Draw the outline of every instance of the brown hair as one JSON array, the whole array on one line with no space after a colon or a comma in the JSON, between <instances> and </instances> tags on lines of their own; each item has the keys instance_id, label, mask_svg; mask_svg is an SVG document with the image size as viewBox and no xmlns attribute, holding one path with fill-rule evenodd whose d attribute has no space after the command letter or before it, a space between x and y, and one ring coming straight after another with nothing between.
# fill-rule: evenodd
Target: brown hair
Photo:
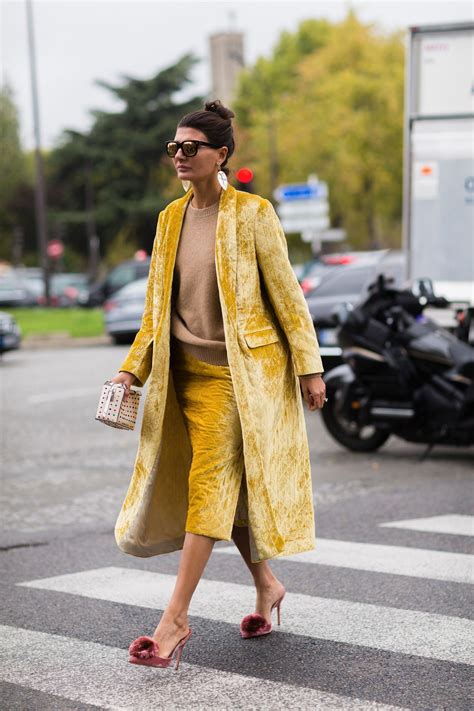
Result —
<instances>
[{"instance_id":1,"label":"brown hair","mask_svg":"<svg viewBox=\"0 0 474 711\"><path fill-rule=\"evenodd\" d=\"M225 146L229 149L225 160L221 165L220 169L228 175L229 170L225 167L229 158L233 154L235 146L234 139L232 122L231 120L235 115L232 111L223 105L219 99L205 103L204 110L199 110L187 114L178 122L178 127L186 127L198 129L205 134L209 142L221 146Z\"/></svg>"}]
</instances>

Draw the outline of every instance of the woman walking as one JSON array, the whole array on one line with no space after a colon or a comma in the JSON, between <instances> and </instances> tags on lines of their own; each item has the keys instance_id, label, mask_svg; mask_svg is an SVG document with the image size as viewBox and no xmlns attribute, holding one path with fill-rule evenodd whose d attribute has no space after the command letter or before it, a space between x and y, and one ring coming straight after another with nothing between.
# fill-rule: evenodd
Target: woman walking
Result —
<instances>
[{"instance_id":1,"label":"woman walking","mask_svg":"<svg viewBox=\"0 0 474 711\"><path fill-rule=\"evenodd\" d=\"M288 257L286 239L271 202L257 195L238 191L227 183L227 162L234 150L232 112L216 100L183 117L166 148L187 193L160 212L152 253L145 306L140 329L113 382L142 387L150 378L133 475L115 527L116 544L127 554L146 557L182 549L174 592L152 636L140 636L129 648L131 662L166 667L176 655L176 664L191 633L188 623L188 608L216 540L234 540L253 578L256 589L256 608L239 623L242 638L270 633L272 609L276 607L279 615L285 588L272 572L267 559L314 549L315 539L310 463L302 397L311 411L324 406L325 392L319 346L309 311Z\"/></svg>"}]
</instances>

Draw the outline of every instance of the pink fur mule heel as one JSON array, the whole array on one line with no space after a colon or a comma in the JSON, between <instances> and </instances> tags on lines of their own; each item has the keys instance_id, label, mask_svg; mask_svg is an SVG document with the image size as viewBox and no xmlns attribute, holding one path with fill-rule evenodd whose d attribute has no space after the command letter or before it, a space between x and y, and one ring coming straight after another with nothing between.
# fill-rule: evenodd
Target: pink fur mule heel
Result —
<instances>
[{"instance_id":1,"label":"pink fur mule heel","mask_svg":"<svg viewBox=\"0 0 474 711\"><path fill-rule=\"evenodd\" d=\"M240 624L240 633L243 638L259 637L268 634L272 631L272 621L268 622L262 615L255 613L247 615L243 618ZM285 591L282 596L271 606L271 613L276 606L277 612L277 620L279 626L281 622L281 613L280 606L285 595Z\"/></svg>"},{"instance_id":2,"label":"pink fur mule heel","mask_svg":"<svg viewBox=\"0 0 474 711\"><path fill-rule=\"evenodd\" d=\"M172 651L169 656L165 657L158 656L159 648L157 643L152 637L146 636L140 636L129 645L129 662L134 664L157 667L169 667L176 653L175 671L178 669L184 646L191 636L191 627L186 636L181 639Z\"/></svg>"}]
</instances>

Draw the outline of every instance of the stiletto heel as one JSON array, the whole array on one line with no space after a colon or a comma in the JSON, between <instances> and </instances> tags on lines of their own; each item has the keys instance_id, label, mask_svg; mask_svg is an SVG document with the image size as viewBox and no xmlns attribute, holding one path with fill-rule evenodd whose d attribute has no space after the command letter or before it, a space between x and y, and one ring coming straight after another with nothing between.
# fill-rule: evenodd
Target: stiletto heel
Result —
<instances>
[{"instance_id":1,"label":"stiletto heel","mask_svg":"<svg viewBox=\"0 0 474 711\"><path fill-rule=\"evenodd\" d=\"M282 598L281 598L276 605L277 611L277 622L280 627L281 621L281 612L280 607Z\"/></svg>"},{"instance_id":2,"label":"stiletto heel","mask_svg":"<svg viewBox=\"0 0 474 711\"><path fill-rule=\"evenodd\" d=\"M176 657L175 671L176 670L178 670L181 657L183 650L184 645L181 645L178 650Z\"/></svg>"},{"instance_id":3,"label":"stiletto heel","mask_svg":"<svg viewBox=\"0 0 474 711\"><path fill-rule=\"evenodd\" d=\"M272 631L272 621L268 622L262 615L256 613L254 614L250 614L243 618L240 624L240 632L242 637L245 638L256 637L268 634ZM281 622L281 603L285 595L286 591L284 591L280 598L271 605L271 613L276 606L277 609L277 621L279 626Z\"/></svg>"},{"instance_id":4,"label":"stiletto heel","mask_svg":"<svg viewBox=\"0 0 474 711\"><path fill-rule=\"evenodd\" d=\"M129 645L129 662L140 665L159 667L168 667L176 654L175 670L178 670L184 647L191 636L192 631L190 627L187 635L180 640L172 651L169 656L165 657L159 656L158 651L159 651L157 642L152 637L144 636L140 636Z\"/></svg>"}]
</instances>

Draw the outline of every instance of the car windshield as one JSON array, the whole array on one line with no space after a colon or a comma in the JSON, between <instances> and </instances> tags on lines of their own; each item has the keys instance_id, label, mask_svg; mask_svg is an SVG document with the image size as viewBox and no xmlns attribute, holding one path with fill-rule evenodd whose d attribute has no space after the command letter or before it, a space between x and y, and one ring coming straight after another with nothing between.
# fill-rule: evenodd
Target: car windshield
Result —
<instances>
[{"instance_id":1,"label":"car windshield","mask_svg":"<svg viewBox=\"0 0 474 711\"><path fill-rule=\"evenodd\" d=\"M118 297L123 297L127 298L134 297L144 297L146 293L146 289L148 277L146 277L132 282L123 287L116 295Z\"/></svg>"},{"instance_id":2,"label":"car windshield","mask_svg":"<svg viewBox=\"0 0 474 711\"><path fill-rule=\"evenodd\" d=\"M42 294L44 291L44 282L42 278L38 277L28 277L23 283L23 287L36 294Z\"/></svg>"},{"instance_id":3,"label":"car windshield","mask_svg":"<svg viewBox=\"0 0 474 711\"><path fill-rule=\"evenodd\" d=\"M134 264L124 264L117 267L112 271L110 273L107 278L107 281L110 287L117 290L122 287L134 280L136 272Z\"/></svg>"},{"instance_id":4,"label":"car windshield","mask_svg":"<svg viewBox=\"0 0 474 711\"><path fill-rule=\"evenodd\" d=\"M374 273L374 269L369 267L362 268L354 267L347 267L343 269L333 269L307 296L324 297L349 294L359 294L367 281Z\"/></svg>"},{"instance_id":5,"label":"car windshield","mask_svg":"<svg viewBox=\"0 0 474 711\"><path fill-rule=\"evenodd\" d=\"M87 285L88 279L87 274L69 274L57 274L52 276L52 281L55 286L80 286Z\"/></svg>"},{"instance_id":6,"label":"car windshield","mask_svg":"<svg viewBox=\"0 0 474 711\"><path fill-rule=\"evenodd\" d=\"M19 289L25 288L25 284L20 279L13 277L4 277L0 279L0 289L4 290Z\"/></svg>"},{"instance_id":7,"label":"car windshield","mask_svg":"<svg viewBox=\"0 0 474 711\"><path fill-rule=\"evenodd\" d=\"M313 265L310 270L308 270L304 278L306 279L311 278L318 276L322 276L327 274L335 269L335 265L330 265L320 262Z\"/></svg>"}]
</instances>

